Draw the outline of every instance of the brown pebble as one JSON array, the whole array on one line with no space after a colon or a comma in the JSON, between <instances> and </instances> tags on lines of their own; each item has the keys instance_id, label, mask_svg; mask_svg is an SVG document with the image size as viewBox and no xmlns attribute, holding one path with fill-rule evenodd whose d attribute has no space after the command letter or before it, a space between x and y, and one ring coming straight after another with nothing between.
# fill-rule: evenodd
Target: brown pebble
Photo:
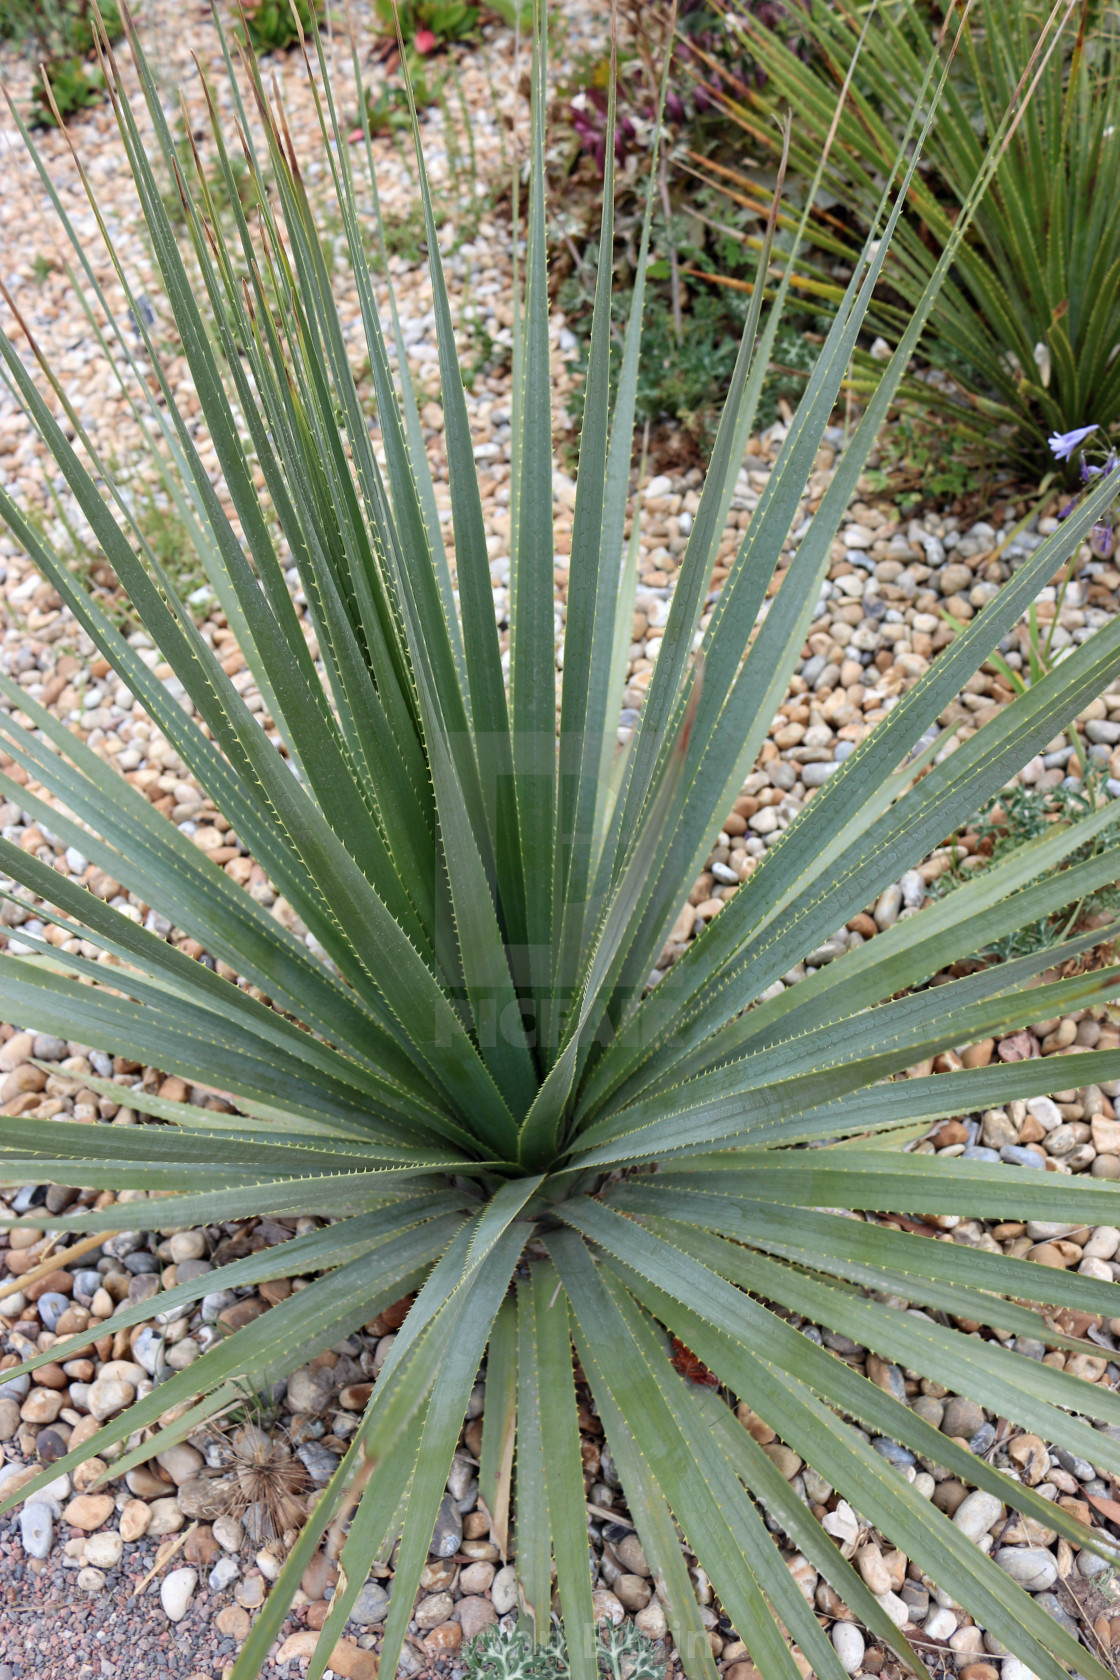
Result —
<instances>
[{"instance_id":1,"label":"brown pebble","mask_svg":"<svg viewBox=\"0 0 1120 1680\"><path fill-rule=\"evenodd\" d=\"M74 1303L59 1316L54 1331L60 1338L83 1332L89 1327L91 1316L89 1309L79 1303Z\"/></svg>"},{"instance_id":2,"label":"brown pebble","mask_svg":"<svg viewBox=\"0 0 1120 1680\"><path fill-rule=\"evenodd\" d=\"M1035 1486L1050 1470L1049 1450L1039 1436L1031 1434L1024 1434L1010 1442L1007 1449L1009 1458L1022 1470L1024 1479L1028 1485Z\"/></svg>"},{"instance_id":3,"label":"brown pebble","mask_svg":"<svg viewBox=\"0 0 1120 1680\"><path fill-rule=\"evenodd\" d=\"M189 1534L183 1548L183 1556L188 1563L211 1567L221 1555L221 1549L209 1524L201 1524Z\"/></svg>"},{"instance_id":4,"label":"brown pebble","mask_svg":"<svg viewBox=\"0 0 1120 1680\"><path fill-rule=\"evenodd\" d=\"M31 1389L20 1410L20 1415L24 1422L36 1424L48 1424L55 1421L66 1402L64 1394L54 1389L37 1387Z\"/></svg>"},{"instance_id":5,"label":"brown pebble","mask_svg":"<svg viewBox=\"0 0 1120 1680\"><path fill-rule=\"evenodd\" d=\"M374 1652L362 1649L352 1641L342 1640L335 1646L330 1659L330 1665L341 1680L376 1680L380 1660Z\"/></svg>"},{"instance_id":6,"label":"brown pebble","mask_svg":"<svg viewBox=\"0 0 1120 1680\"><path fill-rule=\"evenodd\" d=\"M463 1627L457 1622L447 1621L431 1629L423 1641L425 1648L434 1656L457 1650L462 1642L464 1634Z\"/></svg>"},{"instance_id":7,"label":"brown pebble","mask_svg":"<svg viewBox=\"0 0 1120 1680\"><path fill-rule=\"evenodd\" d=\"M1088 1528L1091 1524L1091 1508L1087 1501L1068 1495L1060 1495L1056 1503L1070 1515Z\"/></svg>"},{"instance_id":8,"label":"brown pebble","mask_svg":"<svg viewBox=\"0 0 1120 1680\"><path fill-rule=\"evenodd\" d=\"M1069 1355L1064 1366L1066 1371L1089 1382L1099 1382L1105 1371L1108 1362L1105 1358L1081 1353Z\"/></svg>"},{"instance_id":9,"label":"brown pebble","mask_svg":"<svg viewBox=\"0 0 1120 1680\"><path fill-rule=\"evenodd\" d=\"M460 1624L463 1638L467 1640L475 1638L488 1626L498 1622L497 1612L489 1599L477 1595L463 1597L456 1605L452 1613L453 1619Z\"/></svg>"},{"instance_id":10,"label":"brown pebble","mask_svg":"<svg viewBox=\"0 0 1120 1680\"><path fill-rule=\"evenodd\" d=\"M36 1093L44 1090L46 1083L46 1075L39 1069L29 1063L25 1063L9 1072L0 1083L0 1103L5 1103L24 1093Z\"/></svg>"},{"instance_id":11,"label":"brown pebble","mask_svg":"<svg viewBox=\"0 0 1120 1680\"><path fill-rule=\"evenodd\" d=\"M337 1399L342 1408L352 1411L364 1411L373 1390L373 1384L368 1382L349 1384L342 1388Z\"/></svg>"},{"instance_id":12,"label":"brown pebble","mask_svg":"<svg viewBox=\"0 0 1120 1680\"><path fill-rule=\"evenodd\" d=\"M115 1506L114 1496L107 1494L87 1494L79 1495L69 1501L63 1512L63 1520L72 1526L89 1532L102 1527L113 1513Z\"/></svg>"},{"instance_id":13,"label":"brown pebble","mask_svg":"<svg viewBox=\"0 0 1120 1680\"><path fill-rule=\"evenodd\" d=\"M50 1362L38 1368L35 1374L36 1386L58 1390L63 1390L67 1388L69 1379L61 1366L54 1362Z\"/></svg>"},{"instance_id":14,"label":"brown pebble","mask_svg":"<svg viewBox=\"0 0 1120 1680\"><path fill-rule=\"evenodd\" d=\"M251 1627L251 1621L247 1611L237 1605L228 1605L219 1611L215 1619L216 1627L221 1634L242 1641L247 1637Z\"/></svg>"},{"instance_id":15,"label":"brown pebble","mask_svg":"<svg viewBox=\"0 0 1120 1680\"><path fill-rule=\"evenodd\" d=\"M936 1485L931 1501L947 1515L951 1517L967 1495L967 1490L961 1482L951 1478Z\"/></svg>"},{"instance_id":16,"label":"brown pebble","mask_svg":"<svg viewBox=\"0 0 1120 1680\"><path fill-rule=\"evenodd\" d=\"M776 1440L776 1432L744 1402L740 1402L737 1408L737 1417L756 1442L764 1446Z\"/></svg>"},{"instance_id":17,"label":"brown pebble","mask_svg":"<svg viewBox=\"0 0 1120 1680\"><path fill-rule=\"evenodd\" d=\"M74 1280L71 1272L63 1270L55 1270L27 1285L23 1291L29 1301L37 1301L42 1294L50 1292L69 1295L72 1291Z\"/></svg>"},{"instance_id":18,"label":"brown pebble","mask_svg":"<svg viewBox=\"0 0 1120 1680\"><path fill-rule=\"evenodd\" d=\"M968 1143L970 1133L961 1121L953 1119L943 1122L931 1135L931 1141L937 1149Z\"/></svg>"},{"instance_id":19,"label":"brown pebble","mask_svg":"<svg viewBox=\"0 0 1120 1680\"><path fill-rule=\"evenodd\" d=\"M146 1533L151 1521L151 1508L143 1499L131 1498L123 1507L120 1516L119 1527L122 1539L127 1543L138 1540Z\"/></svg>"},{"instance_id":20,"label":"brown pebble","mask_svg":"<svg viewBox=\"0 0 1120 1680\"><path fill-rule=\"evenodd\" d=\"M317 1600L323 1597L327 1588L335 1586L338 1580L338 1566L321 1551L318 1551L306 1567L300 1581L301 1590L312 1600Z\"/></svg>"},{"instance_id":21,"label":"brown pebble","mask_svg":"<svg viewBox=\"0 0 1120 1680\"><path fill-rule=\"evenodd\" d=\"M380 1316L387 1332L398 1329L407 1315L416 1296L410 1294L385 1309Z\"/></svg>"},{"instance_id":22,"label":"brown pebble","mask_svg":"<svg viewBox=\"0 0 1120 1680\"><path fill-rule=\"evenodd\" d=\"M219 1322L232 1330L240 1329L260 1316L266 1309L265 1302L253 1296L235 1302L219 1313Z\"/></svg>"}]
</instances>

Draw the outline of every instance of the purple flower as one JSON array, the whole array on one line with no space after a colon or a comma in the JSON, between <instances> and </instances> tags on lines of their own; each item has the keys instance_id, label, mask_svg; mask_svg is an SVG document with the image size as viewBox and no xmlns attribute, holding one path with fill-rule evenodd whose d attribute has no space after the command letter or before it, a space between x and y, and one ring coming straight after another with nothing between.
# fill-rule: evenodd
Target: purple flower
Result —
<instances>
[{"instance_id":1,"label":"purple flower","mask_svg":"<svg viewBox=\"0 0 1120 1680\"><path fill-rule=\"evenodd\" d=\"M1048 442L1051 451L1057 460L1067 461L1080 444L1098 428L1095 423L1088 426L1072 430L1061 434L1055 433L1049 437Z\"/></svg>"},{"instance_id":2,"label":"purple flower","mask_svg":"<svg viewBox=\"0 0 1120 1680\"><path fill-rule=\"evenodd\" d=\"M1094 525L1091 533L1090 542L1092 551L1097 557L1106 560L1112 555L1114 535L1112 522L1107 519Z\"/></svg>"}]
</instances>

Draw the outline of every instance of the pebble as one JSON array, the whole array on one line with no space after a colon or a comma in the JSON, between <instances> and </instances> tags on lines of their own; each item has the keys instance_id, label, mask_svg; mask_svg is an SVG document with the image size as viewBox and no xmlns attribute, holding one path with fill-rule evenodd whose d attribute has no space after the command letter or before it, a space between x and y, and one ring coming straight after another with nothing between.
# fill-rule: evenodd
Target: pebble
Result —
<instances>
[{"instance_id":1,"label":"pebble","mask_svg":"<svg viewBox=\"0 0 1120 1680\"><path fill-rule=\"evenodd\" d=\"M198 1571L187 1566L172 1570L164 1577L160 1586L160 1601L170 1621L179 1622L185 1616L198 1581Z\"/></svg>"},{"instance_id":2,"label":"pebble","mask_svg":"<svg viewBox=\"0 0 1120 1680\"><path fill-rule=\"evenodd\" d=\"M1037 1593L1035 1600L1050 1615L1076 1640L1080 1635L1080 1628L1056 1593L1049 1591Z\"/></svg>"},{"instance_id":3,"label":"pebble","mask_svg":"<svg viewBox=\"0 0 1120 1680\"><path fill-rule=\"evenodd\" d=\"M64 1395L53 1389L38 1387L32 1389L20 1410L20 1416L25 1422L37 1424L51 1423L56 1420L65 1402Z\"/></svg>"},{"instance_id":4,"label":"pebble","mask_svg":"<svg viewBox=\"0 0 1120 1680\"><path fill-rule=\"evenodd\" d=\"M325 1487L330 1480L341 1461L339 1455L311 1440L296 1448L296 1455L304 1465L312 1481L316 1486Z\"/></svg>"},{"instance_id":5,"label":"pebble","mask_svg":"<svg viewBox=\"0 0 1120 1680\"><path fill-rule=\"evenodd\" d=\"M454 1600L450 1592L443 1592L425 1596L416 1607L413 1614L418 1627L424 1630L429 1630L449 1618L454 1607Z\"/></svg>"},{"instance_id":6,"label":"pebble","mask_svg":"<svg viewBox=\"0 0 1120 1680\"><path fill-rule=\"evenodd\" d=\"M861 1667L866 1647L865 1639L859 1627L854 1622L838 1621L833 1626L831 1633L832 1641L841 1665L848 1674L855 1674Z\"/></svg>"},{"instance_id":7,"label":"pebble","mask_svg":"<svg viewBox=\"0 0 1120 1680\"><path fill-rule=\"evenodd\" d=\"M924 1632L928 1638L945 1641L955 1633L957 1626L957 1616L947 1607L937 1606L929 1612L924 1623Z\"/></svg>"},{"instance_id":8,"label":"pebble","mask_svg":"<svg viewBox=\"0 0 1120 1680\"><path fill-rule=\"evenodd\" d=\"M106 1421L123 1410L135 1400L136 1392L134 1384L122 1378L102 1374L90 1385L86 1398L87 1407L91 1415L100 1422Z\"/></svg>"},{"instance_id":9,"label":"pebble","mask_svg":"<svg viewBox=\"0 0 1120 1680\"><path fill-rule=\"evenodd\" d=\"M20 1536L25 1553L31 1558L44 1559L48 1557L52 1546L54 1533L52 1512L48 1506L40 1502L28 1502L19 1511Z\"/></svg>"},{"instance_id":10,"label":"pebble","mask_svg":"<svg viewBox=\"0 0 1120 1680\"><path fill-rule=\"evenodd\" d=\"M142 1499L129 1499L120 1512L120 1533L123 1541L130 1544L143 1537L149 1527L151 1520L151 1507Z\"/></svg>"},{"instance_id":11,"label":"pebble","mask_svg":"<svg viewBox=\"0 0 1120 1680\"><path fill-rule=\"evenodd\" d=\"M596 1623L607 1622L616 1627L620 1625L625 1618L624 1606L613 1592L604 1588L595 1588L592 1593L593 1616Z\"/></svg>"},{"instance_id":12,"label":"pebble","mask_svg":"<svg viewBox=\"0 0 1120 1680\"><path fill-rule=\"evenodd\" d=\"M111 1494L80 1494L69 1501L63 1512L64 1520L72 1526L89 1532L101 1528L108 1520L115 1508L115 1501Z\"/></svg>"},{"instance_id":13,"label":"pebble","mask_svg":"<svg viewBox=\"0 0 1120 1680\"><path fill-rule=\"evenodd\" d=\"M429 1548L429 1555L438 1558L447 1558L455 1555L459 1548L463 1533L462 1516L454 1499L446 1493L442 1498L434 1527L433 1535Z\"/></svg>"},{"instance_id":14,"label":"pebble","mask_svg":"<svg viewBox=\"0 0 1120 1680\"><path fill-rule=\"evenodd\" d=\"M120 1533L112 1530L107 1530L91 1534L85 1542L84 1555L86 1563L101 1570L113 1570L119 1563L123 1553L123 1542Z\"/></svg>"},{"instance_id":15,"label":"pebble","mask_svg":"<svg viewBox=\"0 0 1120 1680\"><path fill-rule=\"evenodd\" d=\"M981 1428L985 1421L984 1409L968 1398L953 1396L946 1401L940 1426L944 1433L950 1436L969 1439Z\"/></svg>"},{"instance_id":16,"label":"pebble","mask_svg":"<svg viewBox=\"0 0 1120 1680\"><path fill-rule=\"evenodd\" d=\"M219 1559L208 1576L208 1587L213 1592L221 1592L240 1577L240 1566L237 1559L227 1554Z\"/></svg>"},{"instance_id":17,"label":"pebble","mask_svg":"<svg viewBox=\"0 0 1120 1680\"><path fill-rule=\"evenodd\" d=\"M305 1367L298 1370L288 1379L286 1396L289 1409L297 1413L317 1413L323 1409L334 1385L329 1371L319 1367Z\"/></svg>"},{"instance_id":18,"label":"pebble","mask_svg":"<svg viewBox=\"0 0 1120 1680\"><path fill-rule=\"evenodd\" d=\"M212 1523L212 1532L221 1547L228 1552L233 1553L239 1552L242 1544L244 1531L240 1520L227 1513L215 1518Z\"/></svg>"},{"instance_id":19,"label":"pebble","mask_svg":"<svg viewBox=\"0 0 1120 1680\"><path fill-rule=\"evenodd\" d=\"M11 1440L18 1433L20 1422L20 1408L18 1402L9 1396L1 1396L0 1401L0 1443Z\"/></svg>"},{"instance_id":20,"label":"pebble","mask_svg":"<svg viewBox=\"0 0 1120 1680\"><path fill-rule=\"evenodd\" d=\"M982 1490L975 1490L966 1496L953 1514L952 1521L969 1539L978 1540L987 1532L1003 1513L1003 1505L994 1495Z\"/></svg>"},{"instance_id":21,"label":"pebble","mask_svg":"<svg viewBox=\"0 0 1120 1680\"><path fill-rule=\"evenodd\" d=\"M464 1641L474 1639L488 1626L497 1622L498 1616L492 1602L480 1596L465 1596L457 1602L453 1613L461 1628Z\"/></svg>"},{"instance_id":22,"label":"pebble","mask_svg":"<svg viewBox=\"0 0 1120 1680\"><path fill-rule=\"evenodd\" d=\"M516 1608L518 1601L516 1574L514 1567L507 1564L498 1570L491 1587L491 1600L499 1617L510 1613Z\"/></svg>"},{"instance_id":23,"label":"pebble","mask_svg":"<svg viewBox=\"0 0 1120 1680\"><path fill-rule=\"evenodd\" d=\"M156 1461L168 1474L177 1486L198 1476L205 1463L202 1453L187 1443L179 1443L156 1455Z\"/></svg>"},{"instance_id":24,"label":"pebble","mask_svg":"<svg viewBox=\"0 0 1120 1680\"><path fill-rule=\"evenodd\" d=\"M219 1633L232 1638L240 1643L247 1637L251 1628L251 1619L247 1611L239 1605L233 1604L224 1606L215 1616L215 1624Z\"/></svg>"},{"instance_id":25,"label":"pebble","mask_svg":"<svg viewBox=\"0 0 1120 1680\"><path fill-rule=\"evenodd\" d=\"M371 1580L366 1582L360 1590L350 1613L350 1619L360 1626L367 1626L384 1621L388 1612L390 1595L380 1581Z\"/></svg>"},{"instance_id":26,"label":"pebble","mask_svg":"<svg viewBox=\"0 0 1120 1680\"><path fill-rule=\"evenodd\" d=\"M1057 1564L1051 1552L1040 1547L1025 1547L1005 1546L999 1548L993 1553L994 1561L1014 1580L1029 1591L1037 1593L1046 1590L1056 1582L1058 1573Z\"/></svg>"}]
</instances>

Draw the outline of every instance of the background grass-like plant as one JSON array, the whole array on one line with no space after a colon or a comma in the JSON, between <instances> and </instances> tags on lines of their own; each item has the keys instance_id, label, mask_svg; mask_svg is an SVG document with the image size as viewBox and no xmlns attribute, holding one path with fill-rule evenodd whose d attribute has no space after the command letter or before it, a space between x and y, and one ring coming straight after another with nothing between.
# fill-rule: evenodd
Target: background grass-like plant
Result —
<instances>
[{"instance_id":1,"label":"background grass-like plant","mask_svg":"<svg viewBox=\"0 0 1120 1680\"><path fill-rule=\"evenodd\" d=\"M963 395L974 449L1002 452L1033 469L1048 463L1046 436L1095 422L1107 431L1120 421L1120 222L1111 210L1112 185L1120 174L1120 14L1110 0L1066 0L1056 9L1040 0L978 0L963 23L960 49L884 274L888 285L869 314L892 343L927 286L1008 101L1013 97L1032 49L1055 16L1059 25L1021 121L1012 135L930 316L919 354L950 377ZM929 41L940 27L955 31L959 18L921 0L887 0L870 14L808 0L801 21L812 52L800 54L758 13L726 14L728 28L766 71L763 85L740 79L714 96L724 115L741 125L749 151L775 156L773 115L791 105L797 112L791 153L795 168L809 178L831 124L838 89L869 19L850 94L829 158L816 236L831 250L853 260L922 81ZM919 411L937 401L936 388L911 386L907 395ZM696 74L711 77L710 60ZM875 370L863 363L863 384Z\"/></svg>"}]
</instances>

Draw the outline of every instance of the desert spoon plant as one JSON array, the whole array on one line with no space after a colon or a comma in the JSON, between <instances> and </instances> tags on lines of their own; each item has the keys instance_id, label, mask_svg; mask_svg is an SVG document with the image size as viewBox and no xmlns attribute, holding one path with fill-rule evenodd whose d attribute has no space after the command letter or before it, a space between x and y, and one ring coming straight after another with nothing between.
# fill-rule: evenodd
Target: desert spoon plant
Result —
<instances>
[{"instance_id":1,"label":"desert spoon plant","mask_svg":"<svg viewBox=\"0 0 1120 1680\"><path fill-rule=\"evenodd\" d=\"M139 1398L6 1503L101 1453L117 1476L416 1292L345 1456L302 1531L236 1662L237 1680L259 1671L308 1561L330 1531L341 1574L309 1674L319 1680L374 1559L396 1553L380 1663L394 1674L473 1386L486 1370L480 1484L496 1548L515 1559L524 1628L547 1640L555 1580L575 1680L597 1672L579 1402L595 1407L689 1680L717 1673L680 1540L683 1535L766 1680L798 1680L795 1646L818 1676L841 1680L840 1660L772 1538L784 1534L875 1635L924 1672L908 1640L727 1402L741 1400L1039 1677L1106 1679L1103 1667L868 1442L896 1441L1076 1543L1111 1554L1114 1543L948 1437L801 1331L821 1324L1120 1475L1120 1396L953 1327L960 1318L1071 1350L1052 1309L1116 1314L1113 1284L914 1236L876 1221L879 1211L1120 1223L1120 1189L1101 1182L892 1149L916 1124L1046 1092L1070 1076L1050 1059L908 1080L892 1076L946 1048L1109 996L1120 978L1111 968L1027 989L1043 968L1085 949L1085 939L925 988L945 965L1116 874L1116 849L1062 872L1063 856L1112 822L1115 805L1043 838L789 990L774 982L983 804L1120 671L1120 622L1102 628L974 736L918 777L906 761L950 698L1089 532L1118 489L1108 474L824 784L721 912L652 990L649 974L779 705L814 613L832 541L884 412L1048 43L1042 39L925 297L764 615L766 598L884 256L921 136L905 134L893 184L714 611L700 617L781 305L755 300L640 723L625 754L616 746L636 547L623 551L643 273L609 410L610 164L572 543L561 691L556 689L541 18L536 37L526 292L515 365L509 684L503 672L477 475L435 225L425 191L454 533L452 573L410 388L395 389L362 237L366 184L355 181L320 45L315 85L376 388L381 452L360 405L321 247L283 115L248 58L229 78L256 204L245 214L218 119L213 129L233 222L210 214L206 177L181 183L193 268L177 246L151 156L176 169L175 145L139 43L128 36L155 143L145 140L113 62L105 69L162 278L238 528L231 525L150 340L140 364L121 333L115 350L130 391L153 370L161 396L144 414L277 729L269 738L169 585L49 366L25 358L18 317L0 344L7 375L190 707L185 708L108 622L11 498L0 492L9 526L309 930L302 939L268 913L97 755L6 677L0 739L54 803L0 777L0 790L197 940L236 984L5 840L2 866L48 918L100 951L103 962L33 939L0 960L2 1013L226 1092L236 1114L129 1093L159 1123L128 1129L11 1115L0 1133L2 1179L147 1192L126 1214L164 1230L254 1216L321 1215L308 1233L168 1290L158 1304L169 1319L210 1293L300 1275L304 1286ZM114 1205L52 1217L58 1231L112 1231L123 1216ZM718 1392L689 1382L671 1363L674 1336L716 1375ZM1120 1053L1087 1051L1077 1066L1085 1081L1120 1078ZM318 654L312 654L284 574L296 565ZM79 1335L27 1359L23 1371L80 1351ZM121 1332L151 1317L150 1301L113 1315Z\"/></svg>"}]
</instances>

